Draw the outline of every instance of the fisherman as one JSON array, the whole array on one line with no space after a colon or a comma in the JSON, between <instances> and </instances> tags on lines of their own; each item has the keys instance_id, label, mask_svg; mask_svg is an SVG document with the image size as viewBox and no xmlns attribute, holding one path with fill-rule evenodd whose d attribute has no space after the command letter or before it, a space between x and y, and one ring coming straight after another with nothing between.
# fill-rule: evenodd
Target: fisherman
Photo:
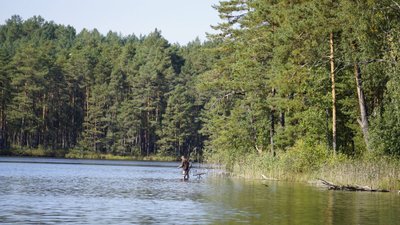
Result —
<instances>
[{"instance_id":1,"label":"fisherman","mask_svg":"<svg viewBox=\"0 0 400 225\"><path fill-rule=\"evenodd\" d=\"M190 165L189 161L185 156L181 156L181 161L182 159L181 166L180 164L179 168L182 168L183 180L187 180L189 179L189 175Z\"/></svg>"}]
</instances>

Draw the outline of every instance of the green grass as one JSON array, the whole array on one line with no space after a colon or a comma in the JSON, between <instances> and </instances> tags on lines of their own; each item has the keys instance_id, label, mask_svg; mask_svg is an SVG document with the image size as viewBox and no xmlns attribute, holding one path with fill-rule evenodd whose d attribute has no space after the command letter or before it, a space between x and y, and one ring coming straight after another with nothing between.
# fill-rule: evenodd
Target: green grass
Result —
<instances>
[{"instance_id":1,"label":"green grass","mask_svg":"<svg viewBox=\"0 0 400 225\"><path fill-rule=\"evenodd\" d=\"M342 156L332 156L320 165L312 170L310 169L303 169L293 170L294 165L284 161L282 155L273 159L269 156L263 155L261 156L249 156L244 158L241 162L234 165L232 171L236 176L251 179L274 179L278 180L306 182L313 181L317 179L323 179L339 185L353 185L368 186L374 189L400 190L400 161L396 159L390 159L385 157L365 158L353 159Z\"/></svg>"},{"instance_id":2,"label":"green grass","mask_svg":"<svg viewBox=\"0 0 400 225\"><path fill-rule=\"evenodd\" d=\"M0 155L11 156L20 156L39 157L50 157L63 158L68 150L55 150L45 149L41 147L35 148L34 149L30 148L17 148L13 147L9 149L0 150Z\"/></svg>"},{"instance_id":3,"label":"green grass","mask_svg":"<svg viewBox=\"0 0 400 225\"><path fill-rule=\"evenodd\" d=\"M317 172L317 176L341 185L355 184L370 187L375 189L400 190L400 160L392 159L380 156L382 157L367 157L359 159L348 159L328 164L321 167Z\"/></svg>"},{"instance_id":4,"label":"green grass","mask_svg":"<svg viewBox=\"0 0 400 225\"><path fill-rule=\"evenodd\" d=\"M73 151L65 155L65 158L80 159L94 159L115 160L128 160L149 161L176 161L177 159L176 157L170 156L151 155L149 156L124 156L109 154L94 153L90 152L85 152L81 153L79 152Z\"/></svg>"},{"instance_id":5,"label":"green grass","mask_svg":"<svg viewBox=\"0 0 400 225\"><path fill-rule=\"evenodd\" d=\"M155 155L145 156L124 156L109 154L98 153L88 152L76 150L55 150L45 149L40 147L35 149L21 148L12 148L8 149L0 150L0 155L9 156L14 156L37 157L53 157L60 158L83 159L93 159L116 160L136 160L157 161L175 161L180 160L176 157L170 156Z\"/></svg>"},{"instance_id":6,"label":"green grass","mask_svg":"<svg viewBox=\"0 0 400 225\"><path fill-rule=\"evenodd\" d=\"M288 181L310 182L319 179L323 179L339 185L353 185L368 186L374 189L400 190L400 160L396 158L379 155L369 154L355 158L349 157L341 154L333 155L327 152L325 146L316 146L310 147L302 143L300 143L285 152L281 151L273 158L269 153L257 154L250 154L237 160L229 169L235 176L252 179L272 179Z\"/></svg>"}]
</instances>

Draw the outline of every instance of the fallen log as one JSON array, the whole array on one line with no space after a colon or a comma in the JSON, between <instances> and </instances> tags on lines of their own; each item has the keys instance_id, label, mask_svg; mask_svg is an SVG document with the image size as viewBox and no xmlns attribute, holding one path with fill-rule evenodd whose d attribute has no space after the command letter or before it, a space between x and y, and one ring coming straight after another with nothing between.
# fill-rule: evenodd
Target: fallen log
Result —
<instances>
[{"instance_id":1,"label":"fallen log","mask_svg":"<svg viewBox=\"0 0 400 225\"><path fill-rule=\"evenodd\" d=\"M334 190L351 191L359 191L378 192L389 192L389 190L381 189L374 189L370 187L366 186L352 185L339 185L333 184L333 183L322 179L318 179L320 182L330 190Z\"/></svg>"},{"instance_id":2,"label":"fallen log","mask_svg":"<svg viewBox=\"0 0 400 225\"><path fill-rule=\"evenodd\" d=\"M200 176L207 174L204 172L198 172L200 173L195 173L191 175L193 176L197 176L197 179L203 178Z\"/></svg>"}]
</instances>

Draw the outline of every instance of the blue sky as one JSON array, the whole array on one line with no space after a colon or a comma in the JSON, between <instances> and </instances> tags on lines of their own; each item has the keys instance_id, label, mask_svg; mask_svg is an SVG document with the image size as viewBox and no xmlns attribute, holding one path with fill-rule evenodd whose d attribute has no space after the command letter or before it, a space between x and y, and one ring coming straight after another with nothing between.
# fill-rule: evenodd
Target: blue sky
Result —
<instances>
[{"instance_id":1,"label":"blue sky","mask_svg":"<svg viewBox=\"0 0 400 225\"><path fill-rule=\"evenodd\" d=\"M210 6L218 4L219 0L1 0L0 15L0 24L2 24L13 15L19 15L25 20L35 15L41 15L46 21L53 21L58 24L71 25L79 32L84 28L91 30L97 28L101 33L106 34L109 30L125 35L134 34L138 36L148 34L156 28L162 31L162 35L172 43L179 43L184 45L198 37L202 40L206 40L205 32L214 33L210 25L215 25L220 21L216 10Z\"/></svg>"}]
</instances>

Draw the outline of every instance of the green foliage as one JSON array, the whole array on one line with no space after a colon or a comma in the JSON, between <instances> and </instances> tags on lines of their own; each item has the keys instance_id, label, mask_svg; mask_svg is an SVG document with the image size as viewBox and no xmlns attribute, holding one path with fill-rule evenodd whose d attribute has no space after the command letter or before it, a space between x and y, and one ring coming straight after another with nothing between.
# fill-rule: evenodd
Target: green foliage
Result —
<instances>
[{"instance_id":1,"label":"green foliage","mask_svg":"<svg viewBox=\"0 0 400 225\"><path fill-rule=\"evenodd\" d=\"M189 155L195 151L209 160L225 164L230 169L243 168L250 164L253 172L256 164L270 171L297 173L313 173L329 166L342 165L342 159L362 157L370 146L380 155L400 155L398 139L400 134L399 93L399 47L400 17L397 4L392 0L357 2L348 0L336 1L303 0L299 1L225 0L215 6L223 22L213 27L220 32L210 36L210 41L205 43L195 40L186 46L172 45L156 30L148 35L123 37L111 32L104 36L96 30L83 30L77 34L74 28L48 22L39 16L24 21L18 16L13 16L0 27L0 149L16 146L23 149L65 150L72 149L70 157L108 157L114 155L128 157ZM332 156L332 104L330 72L329 45L331 33L334 41L334 53L337 117L337 139L338 155ZM365 97L369 134L359 125L360 109L355 78L356 74Z\"/></svg>"},{"instance_id":2,"label":"green foliage","mask_svg":"<svg viewBox=\"0 0 400 225\"><path fill-rule=\"evenodd\" d=\"M369 186L370 188L392 190L397 191L400 187L399 180L400 174L397 169L400 165L400 161L396 158L368 153L364 157L358 158L349 157L343 154L329 155L323 150L323 146L313 146L304 142L295 143L300 148L292 148L290 152L281 152L278 157L274 157L269 154L249 154L240 158L235 163L232 170L235 175L241 177L255 179L264 179L311 182L322 179L341 185L352 185ZM307 157L311 157L310 161Z\"/></svg>"},{"instance_id":3,"label":"green foliage","mask_svg":"<svg viewBox=\"0 0 400 225\"><path fill-rule=\"evenodd\" d=\"M230 169L246 163L241 160L248 155L253 160L258 162L263 160L251 156L257 153L269 163L276 153L282 171L290 171L296 173L317 170L326 162L331 161L332 131L332 105L329 51L330 34L333 35L337 116L336 120L337 134L336 140L340 155L355 157L361 157L372 143L375 149L386 154L398 154L398 144L395 139L398 135L398 87L392 84L398 83L398 44L399 19L398 6L392 1L370 1L366 2L342 1L239 1L234 0L221 2L216 8L224 21L214 28L220 32L210 37L220 44L213 49L220 57L211 70L201 75L197 87L207 102L203 116L204 126L202 131L209 139L205 142L206 152L209 159L227 164ZM364 94L370 128L369 133L364 131L360 125L360 106L354 68L358 68L360 89Z\"/></svg>"},{"instance_id":4,"label":"green foliage","mask_svg":"<svg viewBox=\"0 0 400 225\"><path fill-rule=\"evenodd\" d=\"M381 108L377 113L377 115L374 119L374 129L372 135L372 141L376 151L390 155L400 156L400 142L397 140L400 136L400 87L399 89L400 77L399 63L400 55L400 29L397 30L393 29L392 33L388 34L388 38L387 43L389 47L384 57L387 61L385 71L388 77Z\"/></svg>"},{"instance_id":5,"label":"green foliage","mask_svg":"<svg viewBox=\"0 0 400 225\"><path fill-rule=\"evenodd\" d=\"M74 28L45 21L42 17L37 16L24 20L18 16L14 16L0 26L0 149L34 149L40 149L51 152L56 149L70 150L68 157L84 157L95 158L112 155L136 157L155 155L160 151L168 156L186 154L194 150L202 152L203 138L199 133L201 122L198 118L203 102L199 100L196 91L190 88L199 74L208 70L211 65L211 57L201 50L207 45L197 40L187 46L172 46L162 36L160 31L156 30L148 35L138 38L134 36L122 37L110 31L105 37L95 29L91 31L84 29L77 35ZM38 151L31 154L45 156ZM180 124L178 129L174 129L175 124ZM177 140L182 144L176 145Z\"/></svg>"},{"instance_id":6,"label":"green foliage","mask_svg":"<svg viewBox=\"0 0 400 225\"><path fill-rule=\"evenodd\" d=\"M329 155L326 150L326 145L313 145L302 140L298 140L294 146L290 148L283 154L278 156L281 164L285 171L293 173L297 173L308 172L320 169L327 161L329 157Z\"/></svg>"}]
</instances>

